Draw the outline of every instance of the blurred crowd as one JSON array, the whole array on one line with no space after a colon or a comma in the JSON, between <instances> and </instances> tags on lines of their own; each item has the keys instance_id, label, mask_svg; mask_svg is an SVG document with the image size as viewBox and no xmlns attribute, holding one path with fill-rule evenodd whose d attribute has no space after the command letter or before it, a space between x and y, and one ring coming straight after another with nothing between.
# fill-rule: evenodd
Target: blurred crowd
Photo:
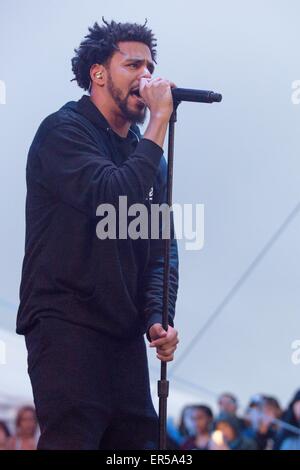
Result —
<instances>
[{"instance_id":1,"label":"blurred crowd","mask_svg":"<svg viewBox=\"0 0 300 470\"><path fill-rule=\"evenodd\" d=\"M32 406L25 406L20 408L17 412L13 429L4 421L0 421L0 450L36 450L39 431L35 410Z\"/></svg>"},{"instance_id":2,"label":"blurred crowd","mask_svg":"<svg viewBox=\"0 0 300 470\"><path fill-rule=\"evenodd\" d=\"M217 403L218 410L215 417L211 408L205 404L197 404L186 406L182 411L179 426L175 426L172 420L168 420L168 433L169 449L196 450L300 450L300 390L298 390L286 409L282 409L279 402L275 397L259 394L252 396L243 415L238 414L239 405L236 396L230 393L224 393L219 396Z\"/></svg>"},{"instance_id":3,"label":"blurred crowd","mask_svg":"<svg viewBox=\"0 0 300 470\"><path fill-rule=\"evenodd\" d=\"M231 393L222 393L217 400L217 413L213 414L212 409L205 404L196 404L185 406L181 414L179 425L177 427L171 417L168 421L168 449L173 450L300 450L300 390L298 390L286 409L282 409L279 402L275 397L259 394L252 396L243 414L238 414L239 406L237 398ZM0 450L36 450L39 431L35 410L32 406L24 406L17 411L14 426L8 426L5 421L0 421Z\"/></svg>"}]
</instances>

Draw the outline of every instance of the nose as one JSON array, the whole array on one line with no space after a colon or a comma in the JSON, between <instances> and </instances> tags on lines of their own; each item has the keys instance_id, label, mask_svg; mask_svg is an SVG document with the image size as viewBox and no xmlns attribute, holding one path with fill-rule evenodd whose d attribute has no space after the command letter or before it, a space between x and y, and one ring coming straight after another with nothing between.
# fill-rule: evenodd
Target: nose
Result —
<instances>
[{"instance_id":1,"label":"nose","mask_svg":"<svg viewBox=\"0 0 300 470\"><path fill-rule=\"evenodd\" d=\"M145 64L145 66L140 77L140 78L144 78L151 79L152 75L149 70L147 66Z\"/></svg>"}]
</instances>

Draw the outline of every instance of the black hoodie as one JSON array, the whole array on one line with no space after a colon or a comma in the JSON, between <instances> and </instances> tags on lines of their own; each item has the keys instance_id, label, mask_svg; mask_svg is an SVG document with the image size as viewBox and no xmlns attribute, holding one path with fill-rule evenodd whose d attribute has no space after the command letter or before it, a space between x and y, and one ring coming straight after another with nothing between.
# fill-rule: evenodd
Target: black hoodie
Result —
<instances>
[{"instance_id":1,"label":"black hoodie","mask_svg":"<svg viewBox=\"0 0 300 470\"><path fill-rule=\"evenodd\" d=\"M119 196L127 196L128 206L134 203L163 203L166 199L166 164L161 147L150 140L140 137L138 126L131 126L127 137L123 138L117 135L88 96L84 96L77 102L69 102L42 122L30 147L26 170L27 189L26 210L26 239L20 291L20 303L17 320L17 333L25 335L40 317L51 316L98 330L116 337L134 337L147 331L152 324L161 321L163 297L163 243L161 239L99 239L96 234L96 226L100 219L96 214L97 207L105 202L118 206ZM174 237L171 241L169 309L169 324L173 325L178 284L178 267L177 244Z\"/></svg>"}]
</instances>

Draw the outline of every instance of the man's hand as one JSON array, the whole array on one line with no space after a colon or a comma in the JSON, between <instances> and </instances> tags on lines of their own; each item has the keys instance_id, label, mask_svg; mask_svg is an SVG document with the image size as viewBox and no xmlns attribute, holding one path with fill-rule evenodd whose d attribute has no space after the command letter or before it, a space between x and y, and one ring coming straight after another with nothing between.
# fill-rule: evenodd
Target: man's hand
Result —
<instances>
[{"instance_id":1,"label":"man's hand","mask_svg":"<svg viewBox=\"0 0 300 470\"><path fill-rule=\"evenodd\" d=\"M151 140L162 148L163 148L164 141L167 130L169 120L173 110L173 100L171 90L171 88L176 86L174 83L160 78L152 79L141 78L139 86L140 88L140 94L146 105L150 110L150 119L146 130L144 134L144 138Z\"/></svg>"},{"instance_id":2,"label":"man's hand","mask_svg":"<svg viewBox=\"0 0 300 470\"><path fill-rule=\"evenodd\" d=\"M141 78L139 86L140 95L143 99L150 111L150 117L159 118L168 122L173 110L173 100L171 92L171 88L176 87L174 83L168 80L159 77L152 79Z\"/></svg>"},{"instance_id":3,"label":"man's hand","mask_svg":"<svg viewBox=\"0 0 300 470\"><path fill-rule=\"evenodd\" d=\"M160 323L155 323L150 327L149 332L149 337L151 338L150 347L156 347L157 358L165 362L173 361L174 357L174 353L177 347L179 341L178 337L178 333L172 326L168 325L168 331L165 331Z\"/></svg>"}]
</instances>

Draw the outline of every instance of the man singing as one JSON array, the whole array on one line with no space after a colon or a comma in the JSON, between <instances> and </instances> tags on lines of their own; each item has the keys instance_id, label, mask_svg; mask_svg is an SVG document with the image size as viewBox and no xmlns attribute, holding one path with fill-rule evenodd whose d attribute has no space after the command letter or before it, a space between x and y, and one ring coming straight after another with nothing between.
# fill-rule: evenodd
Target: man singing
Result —
<instances>
[{"instance_id":1,"label":"man singing","mask_svg":"<svg viewBox=\"0 0 300 470\"><path fill-rule=\"evenodd\" d=\"M169 307L169 326L166 332L162 327L163 285L163 237L135 237L123 236L98 238L96 227L99 222L99 205L110 204L119 212L119 198L126 196L128 208L137 203L143 204L150 210L151 204L161 204L166 201L166 163L162 150L169 119L173 109L171 89L175 84L161 78L152 78L156 53L156 44L152 31L145 25L109 22L103 21L103 25L94 24L78 48L72 61L72 69L78 85L89 93L76 102L69 102L41 123L29 151L27 164L26 239L17 323L17 333L25 335L28 357L28 367L41 434L37 449L157 449L158 419L151 400L145 340L145 332L160 361L172 361L179 338L173 324L178 284L178 261L176 240L171 234ZM148 127L142 137L137 125L144 122L147 108L150 113ZM116 225L123 225L123 218Z\"/></svg>"}]
</instances>

